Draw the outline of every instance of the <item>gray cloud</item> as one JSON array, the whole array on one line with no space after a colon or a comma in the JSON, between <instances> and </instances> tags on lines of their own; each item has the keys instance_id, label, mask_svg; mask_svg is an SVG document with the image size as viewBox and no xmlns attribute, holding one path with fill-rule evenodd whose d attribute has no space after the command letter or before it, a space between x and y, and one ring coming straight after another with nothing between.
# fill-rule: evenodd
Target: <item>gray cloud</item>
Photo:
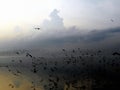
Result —
<instances>
[{"instance_id":1,"label":"gray cloud","mask_svg":"<svg viewBox=\"0 0 120 90\"><path fill-rule=\"evenodd\" d=\"M60 16L59 18L59 14L58 16L59 11L55 9L50 13L49 17L50 15L50 20L44 20L43 23L42 27L46 30L50 29L48 30L54 30L58 29L58 30L66 28L64 26L63 20Z\"/></svg>"},{"instance_id":2,"label":"gray cloud","mask_svg":"<svg viewBox=\"0 0 120 90\"><path fill-rule=\"evenodd\" d=\"M4 42L1 46L2 49L22 49L20 48L26 49L43 48L60 48L65 47L69 48L73 47L73 48L77 47L86 48L103 48L110 47L114 48L119 46L120 44L120 39L119 41L120 35L120 27L106 29L104 30L93 30L89 32L83 33L84 30L82 30L78 28L75 26L73 26L69 28L65 28L63 21L63 20L58 14L59 11L55 9L52 13L51 11L50 18L52 19L48 20L45 20L43 23L41 31L35 31L36 33L31 34L27 36L24 36L18 39L17 38L15 39Z\"/></svg>"}]
</instances>

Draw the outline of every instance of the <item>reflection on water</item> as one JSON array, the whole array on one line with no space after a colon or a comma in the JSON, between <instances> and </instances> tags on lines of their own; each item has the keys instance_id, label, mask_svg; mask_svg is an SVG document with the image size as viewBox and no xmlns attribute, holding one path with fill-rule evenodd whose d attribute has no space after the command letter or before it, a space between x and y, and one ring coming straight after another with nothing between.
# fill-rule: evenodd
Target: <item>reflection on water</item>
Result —
<instances>
[{"instance_id":1,"label":"reflection on water","mask_svg":"<svg viewBox=\"0 0 120 90\"><path fill-rule=\"evenodd\" d=\"M1 56L0 61L0 90L50 90L96 90L100 89L102 90L119 88L119 83L120 77L119 79L120 71L120 57L118 52L114 52L112 51L108 53L104 51L99 50L93 51L89 50L81 51L79 48L75 50L69 50L62 49L60 52L54 53L49 54L41 56L40 57L38 53L37 52L38 56L34 56L34 54L27 52L21 55L19 51L13 56Z\"/></svg>"}]
</instances>

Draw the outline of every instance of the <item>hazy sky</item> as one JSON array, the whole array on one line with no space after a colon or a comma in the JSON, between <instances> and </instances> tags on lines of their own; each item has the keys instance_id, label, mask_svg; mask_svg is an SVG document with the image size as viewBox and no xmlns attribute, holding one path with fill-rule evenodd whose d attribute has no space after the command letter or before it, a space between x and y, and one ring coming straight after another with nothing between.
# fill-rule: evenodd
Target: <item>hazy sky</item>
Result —
<instances>
[{"instance_id":1,"label":"hazy sky","mask_svg":"<svg viewBox=\"0 0 120 90\"><path fill-rule=\"evenodd\" d=\"M1 31L0 37L0 41L1 45L0 46L1 49L8 47L10 47L10 48L15 46L19 47L20 45L22 46L33 45L33 47L37 46L39 47L41 43L43 46L56 44L57 46L63 44L67 43L69 46L78 43L82 44L82 46L87 45L86 42L92 45L93 45L93 41L97 43L94 45L96 45L102 41L103 43L101 44L107 45L106 41L107 42L111 43L109 45L114 44L118 46L120 33L120 10L119 12L120 4L120 0L0 0L0 33ZM40 26L41 30L38 30L40 31L33 29Z\"/></svg>"},{"instance_id":2,"label":"hazy sky","mask_svg":"<svg viewBox=\"0 0 120 90\"><path fill-rule=\"evenodd\" d=\"M120 0L68 0L70 1L66 0L0 0L0 32L2 33L0 36L0 38L6 38L10 36L11 34L15 34L14 31L15 28L19 26L19 27L23 28L24 31L28 29L25 28L32 28L29 26L40 25L41 25L44 20L45 19L49 19L49 14L55 9L59 10L60 11L59 15L63 18L64 25L67 27L73 26L74 25L80 28L91 29L97 29L104 28L115 27L119 25L120 21L120 14L119 10L120 6L119 7L120 1ZM114 23L111 22L110 19L114 19Z\"/></svg>"}]
</instances>

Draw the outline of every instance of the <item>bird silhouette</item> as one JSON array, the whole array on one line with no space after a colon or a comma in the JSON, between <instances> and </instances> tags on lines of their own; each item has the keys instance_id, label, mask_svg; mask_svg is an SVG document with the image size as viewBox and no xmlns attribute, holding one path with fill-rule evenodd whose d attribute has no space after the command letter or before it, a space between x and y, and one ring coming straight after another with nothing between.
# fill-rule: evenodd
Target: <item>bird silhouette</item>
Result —
<instances>
[{"instance_id":1,"label":"bird silhouette","mask_svg":"<svg viewBox=\"0 0 120 90\"><path fill-rule=\"evenodd\" d=\"M120 53L116 52L115 52L111 55L115 56L116 55L120 56Z\"/></svg>"},{"instance_id":2,"label":"bird silhouette","mask_svg":"<svg viewBox=\"0 0 120 90\"><path fill-rule=\"evenodd\" d=\"M33 28L36 30L40 30L42 28Z\"/></svg>"},{"instance_id":3,"label":"bird silhouette","mask_svg":"<svg viewBox=\"0 0 120 90\"><path fill-rule=\"evenodd\" d=\"M30 55L32 54L26 53L26 57L28 57L28 56L32 58L34 56Z\"/></svg>"},{"instance_id":4,"label":"bird silhouette","mask_svg":"<svg viewBox=\"0 0 120 90\"><path fill-rule=\"evenodd\" d=\"M15 53L18 55L21 53L17 52Z\"/></svg>"},{"instance_id":5,"label":"bird silhouette","mask_svg":"<svg viewBox=\"0 0 120 90\"><path fill-rule=\"evenodd\" d=\"M9 84L9 87L14 88L14 85L13 84Z\"/></svg>"},{"instance_id":6,"label":"bird silhouette","mask_svg":"<svg viewBox=\"0 0 120 90\"><path fill-rule=\"evenodd\" d=\"M113 18L112 20L111 18L111 22L114 22Z\"/></svg>"}]
</instances>

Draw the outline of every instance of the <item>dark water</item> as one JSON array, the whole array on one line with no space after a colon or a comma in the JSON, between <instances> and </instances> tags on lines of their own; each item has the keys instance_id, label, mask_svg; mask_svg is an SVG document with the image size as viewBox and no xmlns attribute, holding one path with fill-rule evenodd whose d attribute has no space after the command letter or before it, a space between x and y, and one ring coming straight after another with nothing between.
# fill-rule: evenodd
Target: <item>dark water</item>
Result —
<instances>
[{"instance_id":1,"label":"dark water","mask_svg":"<svg viewBox=\"0 0 120 90\"><path fill-rule=\"evenodd\" d=\"M119 89L120 87L120 82L119 84L120 78L120 57L119 52L110 50L109 52L104 50L81 50L78 48L70 50L62 49L60 51L56 52L48 52L44 53L38 52L28 51L30 52L25 51L24 53L21 53L21 51L17 51L13 54L5 56L6 55L1 55L0 58L0 90L51 90L105 90L110 89L108 90Z\"/></svg>"}]
</instances>

